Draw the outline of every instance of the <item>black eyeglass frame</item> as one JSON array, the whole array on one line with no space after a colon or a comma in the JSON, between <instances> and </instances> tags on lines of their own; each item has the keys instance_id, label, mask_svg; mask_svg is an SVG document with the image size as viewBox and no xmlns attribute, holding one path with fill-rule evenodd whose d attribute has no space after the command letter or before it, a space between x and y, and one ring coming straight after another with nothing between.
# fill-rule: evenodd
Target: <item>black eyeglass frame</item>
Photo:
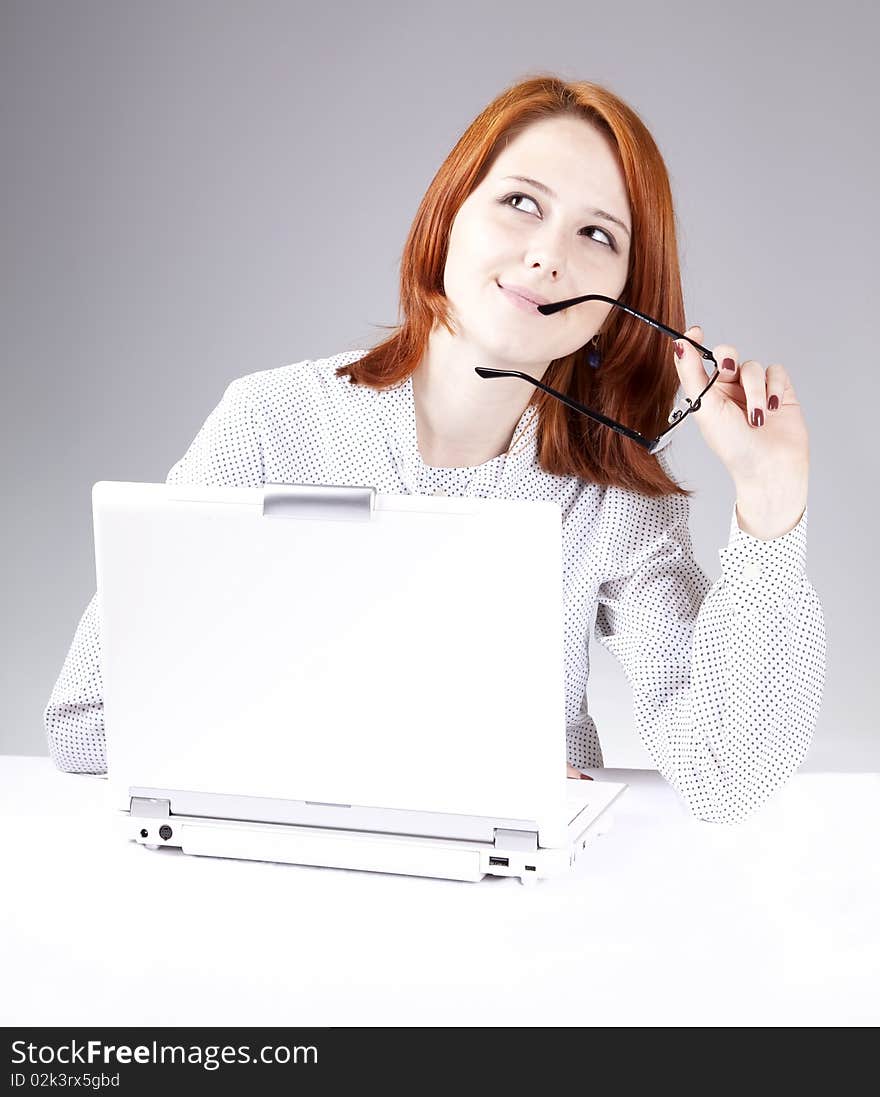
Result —
<instances>
[{"instance_id":1,"label":"black eyeglass frame","mask_svg":"<svg viewBox=\"0 0 880 1097\"><path fill-rule=\"evenodd\" d=\"M653 439L647 438L639 432L581 404L570 397L546 385L541 381L522 372L511 370L498 370L486 367L475 367L475 372L484 379L496 377L517 377L527 381L582 414L632 440L652 454L658 449L663 438L680 425L689 414L700 408L702 398L716 380L720 372L718 364L712 352L682 333L678 333L661 322L617 300L601 294L590 294L535 307L545 316L586 301L599 300L618 308L661 331L677 340L685 340L699 351L703 359L714 363L714 372L703 389L694 400L684 396L682 403L686 407L676 406L668 417L669 426Z\"/></svg>"}]
</instances>

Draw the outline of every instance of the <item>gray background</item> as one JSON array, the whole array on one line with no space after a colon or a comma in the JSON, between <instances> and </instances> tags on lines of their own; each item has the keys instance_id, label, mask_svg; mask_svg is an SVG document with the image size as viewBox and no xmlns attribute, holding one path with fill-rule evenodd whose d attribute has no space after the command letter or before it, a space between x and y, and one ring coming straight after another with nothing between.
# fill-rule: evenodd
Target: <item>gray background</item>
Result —
<instances>
[{"instance_id":1,"label":"gray background","mask_svg":"<svg viewBox=\"0 0 880 1097\"><path fill-rule=\"evenodd\" d=\"M876 442L877 195L878 17L873 4L651 3L446 2L441 5L266 2L1 2L0 56L2 291L3 711L0 751L46 754L41 712L95 584L89 491L98 479L162 482L234 377L375 342L397 318L397 265L408 227L431 177L468 123L503 87L540 71L604 83L633 106L652 131L669 166L678 215L688 323L701 323L708 345L731 341L743 358L782 362L790 371L811 431L808 574L825 606L829 670L823 709L806 769L880 770L875 711L874 631L879 609L872 561L877 537ZM727 473L693 428L683 427L673 450L676 470L695 495L691 529L701 566L716 579L734 497ZM589 696L610 765L648 764L633 732L629 687L613 656L596 649Z\"/></svg>"}]
</instances>

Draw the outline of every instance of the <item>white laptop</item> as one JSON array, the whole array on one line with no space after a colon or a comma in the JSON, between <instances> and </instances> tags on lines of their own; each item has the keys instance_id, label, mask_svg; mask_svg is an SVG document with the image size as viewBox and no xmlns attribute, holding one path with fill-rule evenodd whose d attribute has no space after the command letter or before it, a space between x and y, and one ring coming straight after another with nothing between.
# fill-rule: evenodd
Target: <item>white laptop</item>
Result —
<instances>
[{"instance_id":1,"label":"white laptop","mask_svg":"<svg viewBox=\"0 0 880 1097\"><path fill-rule=\"evenodd\" d=\"M566 871L594 836L608 830L611 807L626 785L567 778L565 740L561 512L557 503L383 494L370 486L270 485L260 488L217 488L101 481L92 490L109 784L114 811L125 836L152 849L175 846L185 853L477 881L487 874L518 877L525 883Z\"/></svg>"}]
</instances>

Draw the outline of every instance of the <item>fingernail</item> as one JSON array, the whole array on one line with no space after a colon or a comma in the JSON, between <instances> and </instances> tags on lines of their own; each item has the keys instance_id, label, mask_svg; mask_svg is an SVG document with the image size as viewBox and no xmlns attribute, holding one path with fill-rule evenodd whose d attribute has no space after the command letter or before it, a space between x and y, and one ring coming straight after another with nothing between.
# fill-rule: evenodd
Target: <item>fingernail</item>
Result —
<instances>
[{"instance_id":1,"label":"fingernail","mask_svg":"<svg viewBox=\"0 0 880 1097\"><path fill-rule=\"evenodd\" d=\"M768 404L769 410L777 410L779 406L779 399L777 395L773 395L769 399Z\"/></svg>"},{"instance_id":2,"label":"fingernail","mask_svg":"<svg viewBox=\"0 0 880 1097\"><path fill-rule=\"evenodd\" d=\"M684 350L683 346L679 342L675 342L674 347L676 356L680 359L683 356Z\"/></svg>"},{"instance_id":3,"label":"fingernail","mask_svg":"<svg viewBox=\"0 0 880 1097\"><path fill-rule=\"evenodd\" d=\"M722 369L731 371L735 371L735 363L733 359L728 357L723 360L722 365Z\"/></svg>"},{"instance_id":4,"label":"fingernail","mask_svg":"<svg viewBox=\"0 0 880 1097\"><path fill-rule=\"evenodd\" d=\"M752 416L752 425L756 427L762 426L764 421L764 415L762 410L758 408L754 408Z\"/></svg>"}]
</instances>

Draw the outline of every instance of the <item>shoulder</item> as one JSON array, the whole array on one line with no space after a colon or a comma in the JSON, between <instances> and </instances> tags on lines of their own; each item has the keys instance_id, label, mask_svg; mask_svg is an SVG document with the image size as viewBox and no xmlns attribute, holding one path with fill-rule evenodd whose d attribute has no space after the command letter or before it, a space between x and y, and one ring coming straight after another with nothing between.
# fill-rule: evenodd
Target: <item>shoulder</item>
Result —
<instances>
[{"instance_id":1,"label":"shoulder","mask_svg":"<svg viewBox=\"0 0 880 1097\"><path fill-rule=\"evenodd\" d=\"M282 414L288 417L292 411L316 411L327 410L328 406L351 402L363 398L364 386L352 385L347 376L336 377L336 369L355 361L367 352L362 349L354 349L317 359L306 359L277 367L245 374L233 380L227 389L224 398L247 403L259 414L270 418Z\"/></svg>"}]
</instances>

